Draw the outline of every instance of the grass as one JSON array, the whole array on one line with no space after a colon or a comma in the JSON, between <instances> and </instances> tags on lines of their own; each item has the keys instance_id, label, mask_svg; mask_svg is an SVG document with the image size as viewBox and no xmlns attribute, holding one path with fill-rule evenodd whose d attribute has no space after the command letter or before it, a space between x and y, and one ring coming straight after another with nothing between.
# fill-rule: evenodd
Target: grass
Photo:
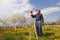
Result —
<instances>
[{"instance_id":1,"label":"grass","mask_svg":"<svg viewBox=\"0 0 60 40\"><path fill-rule=\"evenodd\" d=\"M0 40L56 40L60 40L60 27L51 25L48 26L43 26L43 36L38 38L39 39L36 39L36 37L34 27L30 27L32 26L28 27L16 28L16 30L13 28L4 28L6 29L0 28Z\"/></svg>"}]
</instances>

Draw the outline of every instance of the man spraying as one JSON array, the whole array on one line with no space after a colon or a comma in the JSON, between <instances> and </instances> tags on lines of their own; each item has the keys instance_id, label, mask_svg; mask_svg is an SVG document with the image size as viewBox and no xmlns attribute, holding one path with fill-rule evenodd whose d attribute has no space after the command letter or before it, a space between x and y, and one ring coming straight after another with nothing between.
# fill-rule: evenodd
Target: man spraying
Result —
<instances>
[{"instance_id":1,"label":"man spraying","mask_svg":"<svg viewBox=\"0 0 60 40\"><path fill-rule=\"evenodd\" d=\"M42 34L42 24L44 24L44 22L43 15L42 15L40 10L38 9L37 8L36 13L34 16L32 10L29 15L33 18L36 18L36 22L35 23L37 35L38 37L42 36L43 32Z\"/></svg>"}]
</instances>

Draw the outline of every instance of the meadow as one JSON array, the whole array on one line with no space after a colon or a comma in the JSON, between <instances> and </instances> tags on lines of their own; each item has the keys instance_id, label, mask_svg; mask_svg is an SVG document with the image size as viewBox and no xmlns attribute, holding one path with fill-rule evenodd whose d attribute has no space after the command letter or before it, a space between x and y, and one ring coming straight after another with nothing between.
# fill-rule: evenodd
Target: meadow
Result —
<instances>
[{"instance_id":1,"label":"meadow","mask_svg":"<svg viewBox=\"0 0 60 40\"><path fill-rule=\"evenodd\" d=\"M52 25L44 25L42 29L43 29L43 36L42 37L38 37L38 39L36 39L36 35L35 30L33 26L25 27L17 27L16 29L12 27L6 27L5 30L2 26L0 29L0 40L60 40L60 26Z\"/></svg>"}]
</instances>

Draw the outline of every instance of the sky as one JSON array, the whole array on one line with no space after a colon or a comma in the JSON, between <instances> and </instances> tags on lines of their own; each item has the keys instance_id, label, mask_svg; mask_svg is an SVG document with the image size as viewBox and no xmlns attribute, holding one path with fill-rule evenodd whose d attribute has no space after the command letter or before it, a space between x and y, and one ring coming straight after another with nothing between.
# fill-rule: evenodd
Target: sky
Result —
<instances>
[{"instance_id":1,"label":"sky","mask_svg":"<svg viewBox=\"0 0 60 40\"><path fill-rule=\"evenodd\" d=\"M35 7L35 9L40 9L42 13L44 16L45 20L48 20L53 22L57 20L60 16L60 0L30 0L30 3L34 5Z\"/></svg>"},{"instance_id":2,"label":"sky","mask_svg":"<svg viewBox=\"0 0 60 40\"><path fill-rule=\"evenodd\" d=\"M28 14L30 13L28 12L32 10L33 11L37 9L40 9L42 14L43 14L45 20L54 21L56 21L60 15L60 0L0 0L0 18L3 19L9 18L9 19L15 14L20 14L26 16L26 13L28 17L29 15Z\"/></svg>"}]
</instances>

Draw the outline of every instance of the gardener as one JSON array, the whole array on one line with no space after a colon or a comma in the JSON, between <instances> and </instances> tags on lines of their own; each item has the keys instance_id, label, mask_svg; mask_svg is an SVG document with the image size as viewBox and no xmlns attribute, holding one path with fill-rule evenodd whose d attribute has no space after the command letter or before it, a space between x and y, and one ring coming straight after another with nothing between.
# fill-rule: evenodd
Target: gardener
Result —
<instances>
[{"instance_id":1,"label":"gardener","mask_svg":"<svg viewBox=\"0 0 60 40\"><path fill-rule=\"evenodd\" d=\"M42 15L40 10L38 9L37 8L36 13L37 14L33 15L32 10L29 15L33 18L36 18L36 22L35 23L37 35L38 37L42 36L42 24L44 24L44 22L43 15Z\"/></svg>"}]
</instances>

